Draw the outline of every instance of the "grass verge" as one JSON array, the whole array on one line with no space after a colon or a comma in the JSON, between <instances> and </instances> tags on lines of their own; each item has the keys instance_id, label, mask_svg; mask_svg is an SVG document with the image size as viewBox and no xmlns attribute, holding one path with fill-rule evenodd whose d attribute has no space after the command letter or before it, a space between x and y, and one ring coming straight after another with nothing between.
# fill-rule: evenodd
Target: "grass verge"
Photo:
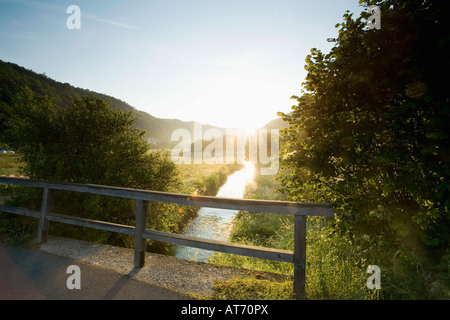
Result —
<instances>
[{"instance_id":1,"label":"grass verge","mask_svg":"<svg viewBox=\"0 0 450 320\"><path fill-rule=\"evenodd\" d=\"M438 264L427 261L419 254L409 249L395 250L380 250L375 247L364 247L354 244L343 235L337 234L332 226L332 220L315 217L307 217L306 283L305 288L307 300L374 300L378 299L393 300L450 300L450 250ZM272 214L240 212L234 219L230 242L289 250L294 251L294 223L292 217ZM292 286L290 282L285 283L251 280L232 279L215 284L211 298L236 300L257 299L286 300L292 297ZM224 265L293 276L293 264L284 263L221 253L215 253L208 262ZM280 195L273 194L272 190L277 190L276 182L266 177L256 177L255 183L247 187L246 198L273 200L280 200ZM370 264L379 265L381 272L381 289L370 290L367 286L369 275L366 270Z\"/></svg>"}]
</instances>

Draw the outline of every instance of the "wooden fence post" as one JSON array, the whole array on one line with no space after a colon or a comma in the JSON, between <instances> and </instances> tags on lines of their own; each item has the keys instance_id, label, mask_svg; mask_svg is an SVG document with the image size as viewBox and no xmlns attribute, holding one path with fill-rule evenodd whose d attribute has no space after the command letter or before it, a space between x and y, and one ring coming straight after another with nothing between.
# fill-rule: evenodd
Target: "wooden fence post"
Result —
<instances>
[{"instance_id":1,"label":"wooden fence post","mask_svg":"<svg viewBox=\"0 0 450 320\"><path fill-rule=\"evenodd\" d=\"M135 268L142 268L145 262L146 240L142 235L146 227L147 223L147 208L148 206L146 201L140 200L136 200L135 225L135 245L134 260L134 264Z\"/></svg>"},{"instance_id":2,"label":"wooden fence post","mask_svg":"<svg viewBox=\"0 0 450 320\"><path fill-rule=\"evenodd\" d=\"M294 250L294 287L293 285L294 297L296 299L306 299L305 289L306 263L306 216L302 215L295 215L295 222L294 231L295 235Z\"/></svg>"},{"instance_id":3,"label":"wooden fence post","mask_svg":"<svg viewBox=\"0 0 450 320\"><path fill-rule=\"evenodd\" d=\"M40 244L47 242L48 236L49 225L49 221L46 216L50 213L53 202L53 190L48 188L44 188L42 203L41 208L41 214L38 227L37 242Z\"/></svg>"},{"instance_id":4,"label":"wooden fence post","mask_svg":"<svg viewBox=\"0 0 450 320\"><path fill-rule=\"evenodd\" d=\"M41 211L18 208L0 204L0 211L15 214L39 218L37 241L42 243L47 241L49 226L50 221L121 233L135 236L134 266L141 269L144 265L147 240L158 241L184 245L233 254L294 263L294 279L293 294L296 299L306 299L305 287L306 271L306 226L307 216L334 217L332 205L324 204L297 203L289 201L276 201L222 198L202 196L194 197L189 195L152 191L94 185L85 185L0 177L0 184L10 184L44 188ZM281 250L234 244L214 240L210 240L147 229L148 201L217 208L247 211L294 215L295 221L294 231L295 235L294 244L294 251ZM131 199L135 199L135 227L129 226L53 213L51 214L54 190L74 191L78 192Z\"/></svg>"}]
</instances>

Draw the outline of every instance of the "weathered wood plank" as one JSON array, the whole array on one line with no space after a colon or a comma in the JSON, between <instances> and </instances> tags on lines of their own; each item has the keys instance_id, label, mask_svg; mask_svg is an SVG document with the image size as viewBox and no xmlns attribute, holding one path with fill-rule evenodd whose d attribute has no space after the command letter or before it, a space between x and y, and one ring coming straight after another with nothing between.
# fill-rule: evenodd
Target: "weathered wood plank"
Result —
<instances>
[{"instance_id":1,"label":"weathered wood plank","mask_svg":"<svg viewBox=\"0 0 450 320\"><path fill-rule=\"evenodd\" d=\"M151 240L183 245L187 245L203 249L247 256L285 262L293 263L293 253L292 251L252 246L238 244L194 237L147 229L142 232L142 238ZM77 226L87 227L131 235L135 235L135 227L77 217L57 214L52 214L47 216L48 220Z\"/></svg>"},{"instance_id":2,"label":"weathered wood plank","mask_svg":"<svg viewBox=\"0 0 450 320\"><path fill-rule=\"evenodd\" d=\"M294 275L294 284L293 288L295 299L306 299L305 295L306 259L306 216L295 216L294 235Z\"/></svg>"},{"instance_id":3,"label":"weathered wood plank","mask_svg":"<svg viewBox=\"0 0 450 320\"><path fill-rule=\"evenodd\" d=\"M68 224L76 226L86 227L91 228L130 235L134 235L134 231L135 227L95 220L84 218L72 216L57 214L53 213L47 217L49 221L51 221Z\"/></svg>"},{"instance_id":4,"label":"weathered wood plank","mask_svg":"<svg viewBox=\"0 0 450 320\"><path fill-rule=\"evenodd\" d=\"M333 209L331 204L319 203L303 203L287 201L278 201L243 199L227 198L204 196L198 196L152 191L87 184L74 184L54 182L36 181L25 179L0 177L0 183L12 184L46 188L61 190L81 192L140 200L173 203L181 205L216 208L257 212L300 215L307 216L314 216L333 217Z\"/></svg>"},{"instance_id":5,"label":"weathered wood plank","mask_svg":"<svg viewBox=\"0 0 450 320\"><path fill-rule=\"evenodd\" d=\"M177 234L175 234L159 231L146 229L143 234L143 237L150 240L158 241L199 248L202 249L233 254L272 260L293 263L293 252L285 250L245 245L220 241L201 238Z\"/></svg>"},{"instance_id":6,"label":"weathered wood plank","mask_svg":"<svg viewBox=\"0 0 450 320\"><path fill-rule=\"evenodd\" d=\"M135 223L135 234L134 263L135 268L143 268L145 261L146 239L141 236L146 228L147 222L147 202L142 200L136 200Z\"/></svg>"},{"instance_id":7,"label":"weathered wood plank","mask_svg":"<svg viewBox=\"0 0 450 320\"><path fill-rule=\"evenodd\" d=\"M49 226L49 221L46 216L50 213L53 202L53 193L54 193L53 189L49 189L48 187L45 187L43 192L43 196L41 210L41 215L39 220L37 238L37 242L39 243L43 243L47 242Z\"/></svg>"},{"instance_id":8,"label":"weathered wood plank","mask_svg":"<svg viewBox=\"0 0 450 320\"><path fill-rule=\"evenodd\" d=\"M294 202L238 199L188 195L141 190L95 185L87 185L38 181L25 179L0 177L0 183L19 185L44 188L41 212L37 211L0 205L0 211L39 218L38 242L44 242L47 236L49 221L52 221L131 235L135 235L135 266L142 267L144 263L146 239L165 242L221 252L286 262L294 263L294 294L297 299L305 299L306 237L306 216L313 216L334 217L332 204L310 203L300 203ZM147 201L154 201L184 205L271 213L288 214L295 214L295 227L294 252L283 250L243 245L200 238L146 229L147 214ZM135 227L76 217L50 213L53 199L53 190L61 190L90 193L108 196L136 199L136 216Z\"/></svg>"},{"instance_id":9,"label":"weathered wood plank","mask_svg":"<svg viewBox=\"0 0 450 320\"><path fill-rule=\"evenodd\" d=\"M0 205L0 212L10 213L15 214L32 217L36 218L40 218L41 212L36 210L32 210L24 208L16 207L5 205Z\"/></svg>"}]
</instances>

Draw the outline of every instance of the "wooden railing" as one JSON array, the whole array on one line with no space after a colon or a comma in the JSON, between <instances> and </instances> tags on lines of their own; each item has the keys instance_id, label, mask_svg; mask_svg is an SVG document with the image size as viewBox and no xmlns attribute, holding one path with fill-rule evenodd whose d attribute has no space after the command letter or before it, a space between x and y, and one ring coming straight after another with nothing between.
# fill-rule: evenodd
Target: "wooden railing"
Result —
<instances>
[{"instance_id":1,"label":"wooden railing","mask_svg":"<svg viewBox=\"0 0 450 320\"><path fill-rule=\"evenodd\" d=\"M47 241L49 226L50 221L115 232L134 236L135 240L134 266L141 269L145 262L145 252L147 239L227 253L291 263L294 263L294 283L293 290L295 299L305 299L306 237L306 216L334 217L332 205L317 203L303 203L284 201L253 200L189 195L132 189L98 185L78 184L38 181L26 179L0 177L0 184L17 185L43 188L43 197L40 211L4 205L0 205L0 212L16 214L38 218L39 220L37 239L37 243L43 243ZM152 201L192 206L218 208L282 214L291 214L295 216L294 238L294 252L290 251L231 243L147 229L147 201ZM58 214L51 211L54 190L63 190L132 199L136 201L135 226L124 225L72 216Z\"/></svg>"}]
</instances>

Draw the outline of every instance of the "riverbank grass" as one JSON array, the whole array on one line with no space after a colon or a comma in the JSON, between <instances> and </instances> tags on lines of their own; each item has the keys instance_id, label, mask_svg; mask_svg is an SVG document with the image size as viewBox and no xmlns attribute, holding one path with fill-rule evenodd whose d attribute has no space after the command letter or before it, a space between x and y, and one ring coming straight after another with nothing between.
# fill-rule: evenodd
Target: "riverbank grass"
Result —
<instances>
[{"instance_id":1,"label":"riverbank grass","mask_svg":"<svg viewBox=\"0 0 450 320\"><path fill-rule=\"evenodd\" d=\"M21 175L21 169L25 164L20 159L20 155L16 153L17 154L1 154L0 152L0 176L3 175Z\"/></svg>"},{"instance_id":2,"label":"riverbank grass","mask_svg":"<svg viewBox=\"0 0 450 320\"><path fill-rule=\"evenodd\" d=\"M261 280L250 278L241 279L237 278L223 281L216 281L213 285L211 299L216 300L290 300L292 294L293 286L291 281L279 282L274 282L267 280Z\"/></svg>"},{"instance_id":3,"label":"riverbank grass","mask_svg":"<svg viewBox=\"0 0 450 320\"><path fill-rule=\"evenodd\" d=\"M399 299L418 300L425 299L450 300L450 258L439 265L431 266L417 253L411 250L379 250L354 244L346 237L337 233L333 228L333 219L314 217L307 217L306 279L305 290L307 299L316 300L362 300ZM235 217L229 241L239 243L294 251L294 222L292 216L245 212L240 212ZM231 279L217 284L210 298L225 299L263 299L283 300L292 298L292 288L289 284L273 282L270 285L262 281L243 281L239 279ZM293 264L220 253L214 253L208 262L223 265L282 274L293 277ZM275 181L266 177L258 176L253 185L248 186L245 197L249 198L270 200L279 199L280 195L272 194L278 188ZM378 265L381 269L381 289L369 289L367 283L369 276L367 269L370 264Z\"/></svg>"},{"instance_id":4,"label":"riverbank grass","mask_svg":"<svg viewBox=\"0 0 450 320\"><path fill-rule=\"evenodd\" d=\"M243 165L229 165L193 164L191 165L177 165L180 184L178 188L172 192L184 194L193 194L214 196L222 184L224 184L230 174L237 170L241 169ZM154 215L149 215L147 224L156 226L157 230L162 229L177 233L182 231L186 223L196 215L199 208L172 204L158 203L149 203L150 206L164 207L166 214L165 218L157 221L152 221ZM21 242L25 239L30 239L35 236L36 222L35 218L23 217L6 214L0 214L0 231L8 234L8 238ZM20 154L0 154L0 174L5 175L22 175L21 167L27 165L21 161ZM14 190L22 189L25 192L31 188L27 188L14 186L0 185L0 203L8 202L11 196L15 195ZM82 238L86 233L94 234L89 240L95 242L104 243L108 237L109 233L105 232L99 232L95 233L91 230L79 229L83 231L77 232ZM149 250L153 250L160 253L170 253L172 245L168 244L149 241L148 246ZM121 238L109 244L128 247L132 247L134 243L133 237L123 236ZM60 225L56 223L51 224L52 231L59 232ZM114 213L110 212L111 217L114 217ZM98 199L103 199L101 195Z\"/></svg>"},{"instance_id":5,"label":"riverbank grass","mask_svg":"<svg viewBox=\"0 0 450 320\"><path fill-rule=\"evenodd\" d=\"M236 164L231 164L227 165L223 164L177 164L180 179L182 183L178 191L179 193L190 194L194 193L200 195L214 196L222 185L225 183L229 175L238 170L242 169L244 165Z\"/></svg>"},{"instance_id":6,"label":"riverbank grass","mask_svg":"<svg viewBox=\"0 0 450 320\"><path fill-rule=\"evenodd\" d=\"M358 260L361 255L354 251L359 249L346 243L342 238L330 233L327 227L329 223L328 219L313 217L307 217L306 283L305 288L308 299L373 299L377 297L375 293L366 288L366 261ZM235 217L229 240L231 242L294 251L294 217L290 215L282 215L241 211ZM287 300L293 298L292 282L281 283L277 282L268 283L264 281L254 280L230 279L215 286L211 298L226 299L260 299ZM208 262L217 264L275 273L293 277L294 271L293 264L215 252ZM273 176L256 176L253 184L247 186L245 199L282 200L282 196L274 191L278 189L278 185Z\"/></svg>"}]
</instances>

